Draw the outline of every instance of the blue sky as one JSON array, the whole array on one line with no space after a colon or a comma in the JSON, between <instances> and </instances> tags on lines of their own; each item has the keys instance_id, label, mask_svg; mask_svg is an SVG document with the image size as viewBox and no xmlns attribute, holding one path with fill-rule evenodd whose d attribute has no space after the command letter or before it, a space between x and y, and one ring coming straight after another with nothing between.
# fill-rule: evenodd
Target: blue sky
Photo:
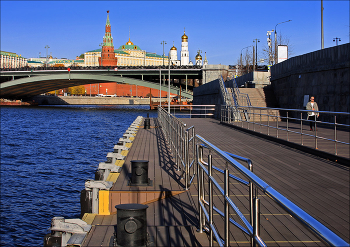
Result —
<instances>
[{"instance_id":1,"label":"blue sky","mask_svg":"<svg viewBox=\"0 0 350 247\"><path fill-rule=\"evenodd\" d=\"M267 31L274 29L276 24L289 20L293 21L277 25L277 32L288 38L293 50L293 57L321 49L321 0L307 1L97 1L1 1L1 50L18 53L27 58L42 56L46 56L46 44L51 48L47 51L54 57L72 59L89 50L98 49L104 35L104 29L107 15L106 11L110 9L110 19L115 49L124 44L129 40L129 27L132 42L148 52L162 53L163 47L160 42L166 41L165 50L166 55L174 43L178 50L178 59L180 58L181 38L185 27L189 40L190 59L194 61L197 51L206 52L209 64L237 64L242 48L253 45L253 39L260 39L258 46L258 56L262 59L262 48L267 46L266 37ZM334 46L333 38L337 37L341 38L340 44L349 43L349 1L325 1L323 2L324 10L324 48Z\"/></svg>"}]
</instances>

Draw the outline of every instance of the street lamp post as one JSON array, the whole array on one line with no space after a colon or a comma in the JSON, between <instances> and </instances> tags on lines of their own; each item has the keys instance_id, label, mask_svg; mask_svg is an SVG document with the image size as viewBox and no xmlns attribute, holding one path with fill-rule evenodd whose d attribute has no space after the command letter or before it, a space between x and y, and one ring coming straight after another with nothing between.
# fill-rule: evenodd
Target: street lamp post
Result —
<instances>
[{"instance_id":1,"label":"street lamp post","mask_svg":"<svg viewBox=\"0 0 350 247\"><path fill-rule=\"evenodd\" d=\"M161 44L163 44L163 67L164 65L164 45L167 44L166 41L162 41Z\"/></svg>"},{"instance_id":2,"label":"street lamp post","mask_svg":"<svg viewBox=\"0 0 350 247\"><path fill-rule=\"evenodd\" d=\"M47 45L45 46L46 50L46 66L47 68L48 60L48 49L51 48Z\"/></svg>"},{"instance_id":3,"label":"street lamp post","mask_svg":"<svg viewBox=\"0 0 350 247\"><path fill-rule=\"evenodd\" d=\"M292 21L291 20L287 20L289 21L286 21L276 24L275 29L275 34L274 32L275 36L275 52L274 56L275 54L274 58L275 56L274 60L274 64L277 64L277 25L288 22Z\"/></svg>"},{"instance_id":4,"label":"street lamp post","mask_svg":"<svg viewBox=\"0 0 350 247\"><path fill-rule=\"evenodd\" d=\"M256 43L255 46L256 44L255 53L256 58L255 61L255 68L257 71L257 52L258 54L257 47L257 43L261 41L259 39L256 39L252 41Z\"/></svg>"},{"instance_id":5,"label":"street lamp post","mask_svg":"<svg viewBox=\"0 0 350 247\"><path fill-rule=\"evenodd\" d=\"M333 38L333 42L336 42L336 46L338 46L338 41L341 41L341 39L337 37L335 38Z\"/></svg>"},{"instance_id":6,"label":"street lamp post","mask_svg":"<svg viewBox=\"0 0 350 247\"><path fill-rule=\"evenodd\" d=\"M170 115L170 55L169 57L169 64L168 62L169 67L167 68L169 68L168 71L168 112Z\"/></svg>"},{"instance_id":7,"label":"street lamp post","mask_svg":"<svg viewBox=\"0 0 350 247\"><path fill-rule=\"evenodd\" d=\"M102 55L103 43L100 43L99 46L101 46L101 66L103 66L102 59Z\"/></svg>"},{"instance_id":8,"label":"street lamp post","mask_svg":"<svg viewBox=\"0 0 350 247\"><path fill-rule=\"evenodd\" d=\"M274 30L270 31L267 31L267 36L268 36L267 40L269 52L269 65L272 65L272 47L271 38L271 34Z\"/></svg>"}]
</instances>

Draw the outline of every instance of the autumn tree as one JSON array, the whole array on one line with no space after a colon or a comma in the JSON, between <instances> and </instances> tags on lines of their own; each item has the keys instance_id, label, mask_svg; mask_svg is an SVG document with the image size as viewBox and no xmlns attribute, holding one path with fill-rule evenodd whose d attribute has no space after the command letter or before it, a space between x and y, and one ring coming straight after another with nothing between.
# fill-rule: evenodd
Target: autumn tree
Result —
<instances>
[{"instance_id":1,"label":"autumn tree","mask_svg":"<svg viewBox=\"0 0 350 247\"><path fill-rule=\"evenodd\" d=\"M270 52L267 44L266 44L263 49L263 57L269 64L269 56L271 55L272 58L271 65L274 65L275 63L275 49L276 41L275 41L272 36L271 46L272 44L272 49ZM278 36L277 34L277 46L280 45L284 45L288 46L288 58L290 58L293 54L293 50L294 50L293 46L290 42L290 40L287 36L283 36L281 32Z\"/></svg>"},{"instance_id":2,"label":"autumn tree","mask_svg":"<svg viewBox=\"0 0 350 247\"><path fill-rule=\"evenodd\" d=\"M72 95L81 95L85 94L85 87L82 85L78 85L80 86L69 87L68 89L68 93Z\"/></svg>"}]
</instances>

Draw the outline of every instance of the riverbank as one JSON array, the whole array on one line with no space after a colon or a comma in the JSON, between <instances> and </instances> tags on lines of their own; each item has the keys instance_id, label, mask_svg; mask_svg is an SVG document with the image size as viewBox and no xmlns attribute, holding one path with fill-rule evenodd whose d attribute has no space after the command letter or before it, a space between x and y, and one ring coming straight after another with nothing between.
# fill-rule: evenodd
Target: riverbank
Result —
<instances>
[{"instance_id":1,"label":"riverbank","mask_svg":"<svg viewBox=\"0 0 350 247\"><path fill-rule=\"evenodd\" d=\"M60 96L38 95L33 98L34 101L40 105L150 105L150 98L128 97L101 97L79 96ZM152 101L156 101L159 102L159 98L152 98ZM162 103L168 99L166 98L162 98Z\"/></svg>"}]
</instances>

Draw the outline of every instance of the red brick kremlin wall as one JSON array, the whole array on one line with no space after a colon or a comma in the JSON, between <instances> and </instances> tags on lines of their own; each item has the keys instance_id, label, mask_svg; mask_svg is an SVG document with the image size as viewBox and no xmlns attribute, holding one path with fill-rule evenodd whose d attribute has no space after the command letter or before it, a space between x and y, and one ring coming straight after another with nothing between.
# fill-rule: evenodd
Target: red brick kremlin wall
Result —
<instances>
[{"instance_id":1,"label":"red brick kremlin wall","mask_svg":"<svg viewBox=\"0 0 350 247\"><path fill-rule=\"evenodd\" d=\"M106 91L108 95L112 95L116 94L118 96L127 96L142 97L146 97L150 92L150 88L145 87L141 86L132 85L124 84L118 84L114 82L110 83L91 84L91 95L95 95L100 94L106 95ZM151 89L152 97L158 97L159 95L159 90L155 89ZM90 84L85 84L87 85L84 85L86 91L86 95L90 95ZM167 92L163 91L162 92L161 97L167 97ZM98 92L98 88L99 86L100 90ZM173 95L175 94L170 94Z\"/></svg>"}]
</instances>

